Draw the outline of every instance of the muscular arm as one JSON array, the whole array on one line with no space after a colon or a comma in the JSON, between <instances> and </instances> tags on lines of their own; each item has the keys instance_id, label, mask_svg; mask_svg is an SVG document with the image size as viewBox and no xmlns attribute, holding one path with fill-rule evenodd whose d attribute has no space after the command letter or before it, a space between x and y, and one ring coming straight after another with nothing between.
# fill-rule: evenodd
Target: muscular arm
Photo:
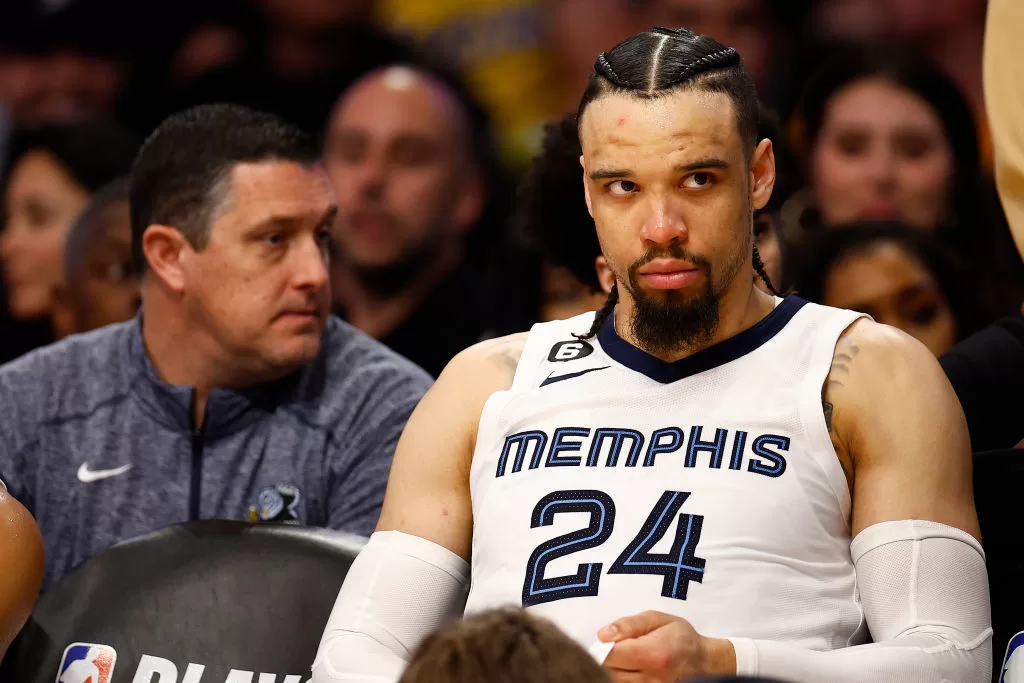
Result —
<instances>
[{"instance_id":1,"label":"muscular arm","mask_svg":"<svg viewBox=\"0 0 1024 683\"><path fill-rule=\"evenodd\" d=\"M472 537L472 512L468 478L481 411L490 396L511 386L525 339L523 335L485 342L466 350L453 359L411 415L396 450L377 531L351 567L327 625L313 668L314 683L341 681L397 681L410 654L421 639L448 618L460 614L465 602Z\"/></svg>"},{"instance_id":2,"label":"muscular arm","mask_svg":"<svg viewBox=\"0 0 1024 683\"><path fill-rule=\"evenodd\" d=\"M20 503L8 494L4 485L0 481L0 660L30 614L40 589L44 568L44 555L42 539L34 519Z\"/></svg>"},{"instance_id":3,"label":"muscular arm","mask_svg":"<svg viewBox=\"0 0 1024 683\"><path fill-rule=\"evenodd\" d=\"M853 466L853 503L852 536L879 522L908 519L928 520L956 527L980 539L980 531L973 501L971 448L966 422L954 392L936 360L921 344L895 329L862 320L854 324L839 340L831 371L823 392L823 403L832 405L831 436L840 460Z\"/></svg>"},{"instance_id":4,"label":"muscular arm","mask_svg":"<svg viewBox=\"0 0 1024 683\"><path fill-rule=\"evenodd\" d=\"M992 663L988 586L972 492L970 445L963 413L935 358L919 343L900 332L863 319L850 327L837 345L834 364L823 391L824 411L836 450L853 484L852 555L856 564L858 587L873 643L826 652L813 652L782 643L733 639L738 672L801 681L829 680L838 683L866 680L914 683L944 680L970 682L987 680Z\"/></svg>"},{"instance_id":5,"label":"muscular arm","mask_svg":"<svg viewBox=\"0 0 1024 683\"><path fill-rule=\"evenodd\" d=\"M515 335L481 343L459 354L444 371L413 413L399 442L390 475L381 516L377 526L378 531L394 530L421 537L446 548L465 560L469 559L472 536L472 515L469 486L469 473L481 411L490 395L510 387L526 335Z\"/></svg>"}]
</instances>

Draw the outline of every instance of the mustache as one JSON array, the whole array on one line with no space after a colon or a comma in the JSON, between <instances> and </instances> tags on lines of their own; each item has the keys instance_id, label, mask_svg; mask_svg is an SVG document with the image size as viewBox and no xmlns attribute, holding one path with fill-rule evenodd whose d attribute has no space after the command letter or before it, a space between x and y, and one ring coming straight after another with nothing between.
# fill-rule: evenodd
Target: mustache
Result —
<instances>
[{"instance_id":1,"label":"mustache","mask_svg":"<svg viewBox=\"0 0 1024 683\"><path fill-rule=\"evenodd\" d=\"M659 258L668 258L686 261L695 265L706 274L710 273L711 266L710 262L706 257L692 252L677 244L666 247L660 247L656 246L649 249L629 267L629 273L634 276L637 270L647 264Z\"/></svg>"}]
</instances>

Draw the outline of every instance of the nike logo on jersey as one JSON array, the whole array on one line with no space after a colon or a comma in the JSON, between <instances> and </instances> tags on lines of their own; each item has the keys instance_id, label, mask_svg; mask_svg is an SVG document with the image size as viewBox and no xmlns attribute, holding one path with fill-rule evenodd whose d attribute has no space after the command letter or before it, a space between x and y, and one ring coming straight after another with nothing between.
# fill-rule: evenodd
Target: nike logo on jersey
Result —
<instances>
[{"instance_id":1,"label":"nike logo on jersey","mask_svg":"<svg viewBox=\"0 0 1024 683\"><path fill-rule=\"evenodd\" d=\"M101 480L118 476L127 472L132 468L132 464L127 464L117 468L104 470L90 470L87 463L82 463L77 472L77 477L80 482L85 483L90 483Z\"/></svg>"},{"instance_id":2,"label":"nike logo on jersey","mask_svg":"<svg viewBox=\"0 0 1024 683\"><path fill-rule=\"evenodd\" d=\"M556 376L550 375L540 384L541 387L558 382L579 377L588 373L606 369L611 366L602 366L604 367L591 368L576 372Z\"/></svg>"}]
</instances>

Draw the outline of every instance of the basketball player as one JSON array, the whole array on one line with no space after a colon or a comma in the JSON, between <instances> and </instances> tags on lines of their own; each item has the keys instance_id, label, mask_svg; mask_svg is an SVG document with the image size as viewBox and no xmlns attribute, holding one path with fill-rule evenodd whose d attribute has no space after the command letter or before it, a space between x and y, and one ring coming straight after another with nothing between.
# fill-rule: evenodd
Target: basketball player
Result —
<instances>
[{"instance_id":1,"label":"basketball player","mask_svg":"<svg viewBox=\"0 0 1024 683\"><path fill-rule=\"evenodd\" d=\"M755 288L751 214L769 201L775 174L771 141L757 141L756 93L736 51L690 31L657 29L633 36L598 58L578 115L587 203L616 286L601 312L535 326L529 333L476 345L454 359L417 408L399 444L377 533L354 563L329 621L314 667L314 681L396 680L410 649L445 616L461 609L468 585L467 615L505 603L521 603L552 621L597 656L616 682L672 682L710 674L755 675L809 683L983 681L990 675L991 629L986 571L972 496L968 434L955 397L931 353L910 337L851 312L775 296Z\"/></svg>"}]
</instances>

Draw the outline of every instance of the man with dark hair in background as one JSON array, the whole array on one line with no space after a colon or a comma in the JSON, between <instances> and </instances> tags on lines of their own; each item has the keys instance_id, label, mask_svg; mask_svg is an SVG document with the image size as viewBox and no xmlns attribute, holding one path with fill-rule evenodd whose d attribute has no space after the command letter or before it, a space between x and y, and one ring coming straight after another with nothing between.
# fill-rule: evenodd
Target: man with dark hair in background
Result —
<instances>
[{"instance_id":1,"label":"man with dark hair in background","mask_svg":"<svg viewBox=\"0 0 1024 683\"><path fill-rule=\"evenodd\" d=\"M0 369L0 476L38 520L47 548L47 585L113 543L180 522L209 518L300 523L367 534L376 524L392 453L404 423L430 382L423 372L329 314L328 235L336 211L332 191L317 163L317 149L307 136L273 116L236 106L210 104L172 116L158 127L141 149L132 170L130 200L133 253L142 270L142 311L135 319L38 350Z\"/></svg>"},{"instance_id":2,"label":"man with dark hair in background","mask_svg":"<svg viewBox=\"0 0 1024 683\"><path fill-rule=\"evenodd\" d=\"M129 178L122 178L96 192L71 227L66 243L64 256L65 272L64 283L57 295L57 308L68 320L67 329L72 333L80 333L133 318L140 304L139 279L132 262L132 242L129 203Z\"/></svg>"},{"instance_id":3,"label":"man with dark hair in background","mask_svg":"<svg viewBox=\"0 0 1024 683\"><path fill-rule=\"evenodd\" d=\"M331 270L336 309L349 322L436 376L454 355L480 340L487 330L485 308L490 304L481 291L483 264L472 258L467 247L475 231L498 230L501 225L489 224L484 214L494 189L486 167L490 144L485 123L468 94L453 82L419 67L396 65L371 72L346 91L337 104L326 129L325 165L337 196L339 212L334 234L338 249Z\"/></svg>"},{"instance_id":4,"label":"man with dark hair in background","mask_svg":"<svg viewBox=\"0 0 1024 683\"><path fill-rule=\"evenodd\" d=\"M599 57L577 114L585 200L615 284L602 311L534 326L530 332L477 345L454 358L411 417L396 454L380 523L347 574L312 668L315 682L397 679L410 648L444 616L519 603L548 618L600 660L617 683L642 680L670 683L706 675L755 675L809 683L983 681L989 676L992 632L985 561L972 494L969 442L963 414L935 359L919 342L858 314L776 295L753 246L753 213L766 205L774 187L775 163L771 140L758 140L758 95L735 50L689 30L659 28L632 36Z\"/></svg>"}]
</instances>

